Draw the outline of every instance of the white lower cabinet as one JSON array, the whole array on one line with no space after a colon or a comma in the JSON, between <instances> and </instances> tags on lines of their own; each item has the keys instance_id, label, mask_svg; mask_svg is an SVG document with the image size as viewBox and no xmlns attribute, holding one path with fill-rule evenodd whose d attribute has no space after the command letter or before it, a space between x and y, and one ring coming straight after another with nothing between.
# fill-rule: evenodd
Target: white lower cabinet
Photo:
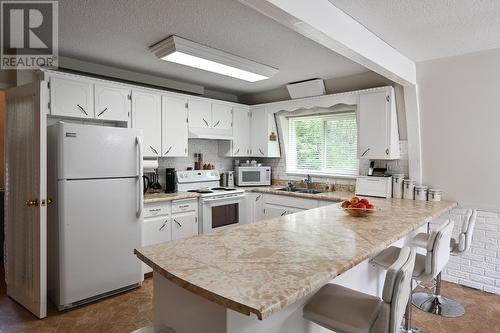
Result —
<instances>
[{"instance_id":1,"label":"white lower cabinet","mask_svg":"<svg viewBox=\"0 0 500 333\"><path fill-rule=\"evenodd\" d=\"M247 205L249 208L248 221L253 222L287 215L310 209L335 204L337 204L333 201L319 200L294 197L287 195L266 194L255 192L247 192Z\"/></svg>"},{"instance_id":2,"label":"white lower cabinet","mask_svg":"<svg viewBox=\"0 0 500 333\"><path fill-rule=\"evenodd\" d=\"M191 211L191 212L175 214L172 215L172 240L180 239L183 238L193 236L198 234L198 217L196 212Z\"/></svg>"},{"instance_id":3,"label":"white lower cabinet","mask_svg":"<svg viewBox=\"0 0 500 333\"><path fill-rule=\"evenodd\" d=\"M198 234L198 199L189 199L187 200L178 200L144 204L144 211L142 223L142 246L146 246L168 241L196 235ZM152 271L150 267L143 263L143 274L149 273Z\"/></svg>"},{"instance_id":4,"label":"white lower cabinet","mask_svg":"<svg viewBox=\"0 0 500 333\"><path fill-rule=\"evenodd\" d=\"M245 194L246 216L246 223L251 223L256 222L263 219L263 193L247 192Z\"/></svg>"}]
</instances>

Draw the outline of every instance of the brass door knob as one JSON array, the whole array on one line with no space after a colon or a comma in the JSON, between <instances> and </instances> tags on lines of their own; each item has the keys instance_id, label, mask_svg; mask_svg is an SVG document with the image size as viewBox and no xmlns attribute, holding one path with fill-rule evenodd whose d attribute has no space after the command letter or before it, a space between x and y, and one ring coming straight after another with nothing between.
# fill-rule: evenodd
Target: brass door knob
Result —
<instances>
[{"instance_id":1,"label":"brass door knob","mask_svg":"<svg viewBox=\"0 0 500 333\"><path fill-rule=\"evenodd\" d=\"M34 198L36 199L27 200L26 203L26 205L29 207L35 207L39 206L39 202L38 198Z\"/></svg>"}]
</instances>

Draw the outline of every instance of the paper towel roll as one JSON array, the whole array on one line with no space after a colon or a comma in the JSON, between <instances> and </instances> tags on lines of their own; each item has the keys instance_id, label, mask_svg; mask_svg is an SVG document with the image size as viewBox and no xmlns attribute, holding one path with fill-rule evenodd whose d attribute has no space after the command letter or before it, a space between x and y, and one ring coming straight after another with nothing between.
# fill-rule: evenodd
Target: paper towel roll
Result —
<instances>
[{"instance_id":1,"label":"paper towel roll","mask_svg":"<svg viewBox=\"0 0 500 333\"><path fill-rule=\"evenodd\" d=\"M158 167L158 160L154 159L156 160L143 160L143 171L144 173L149 172L154 172Z\"/></svg>"}]
</instances>

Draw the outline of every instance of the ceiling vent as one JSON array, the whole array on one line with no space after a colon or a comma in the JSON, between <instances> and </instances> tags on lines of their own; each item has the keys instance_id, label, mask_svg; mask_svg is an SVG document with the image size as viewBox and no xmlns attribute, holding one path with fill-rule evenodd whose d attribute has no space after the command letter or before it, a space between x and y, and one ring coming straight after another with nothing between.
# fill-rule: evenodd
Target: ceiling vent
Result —
<instances>
[{"instance_id":1,"label":"ceiling vent","mask_svg":"<svg viewBox=\"0 0 500 333\"><path fill-rule=\"evenodd\" d=\"M290 96L293 99L308 97L324 95L326 91L323 79L313 79L311 80L303 81L289 84L286 86Z\"/></svg>"}]
</instances>

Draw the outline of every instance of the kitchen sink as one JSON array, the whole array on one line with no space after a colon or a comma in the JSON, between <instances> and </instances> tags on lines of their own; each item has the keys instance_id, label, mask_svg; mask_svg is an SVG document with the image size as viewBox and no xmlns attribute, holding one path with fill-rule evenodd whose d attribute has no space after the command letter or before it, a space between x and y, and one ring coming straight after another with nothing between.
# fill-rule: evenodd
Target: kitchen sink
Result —
<instances>
[{"instance_id":1,"label":"kitchen sink","mask_svg":"<svg viewBox=\"0 0 500 333\"><path fill-rule=\"evenodd\" d=\"M314 194L324 193L323 191L313 190L315 189L310 189L294 188L286 187L284 188L277 189L280 191L291 192L301 193Z\"/></svg>"}]
</instances>

